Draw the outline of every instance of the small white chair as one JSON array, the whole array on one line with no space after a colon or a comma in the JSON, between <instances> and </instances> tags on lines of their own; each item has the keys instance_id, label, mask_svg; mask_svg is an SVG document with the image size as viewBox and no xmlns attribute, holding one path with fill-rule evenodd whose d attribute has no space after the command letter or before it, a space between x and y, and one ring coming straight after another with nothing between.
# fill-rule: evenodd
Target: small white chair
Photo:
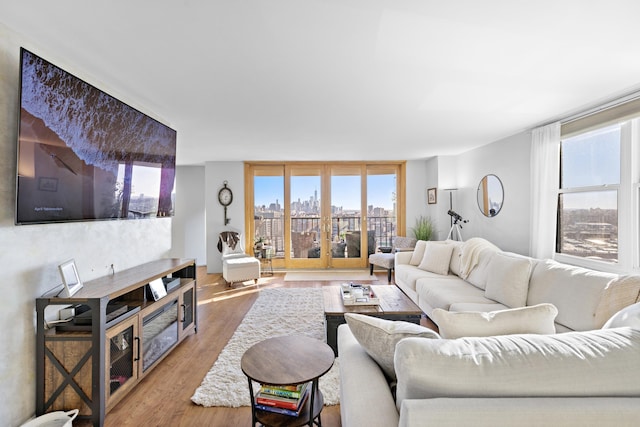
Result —
<instances>
[{"instance_id":1,"label":"small white chair","mask_svg":"<svg viewBox=\"0 0 640 427\"><path fill-rule=\"evenodd\" d=\"M232 231L226 231L219 234L218 248L222 254L223 274L223 278L229 286L236 282L243 282L249 280L254 280L257 285L261 273L260 268L260 261L254 257L246 254L244 250L242 237L239 233Z\"/></svg>"}]
</instances>

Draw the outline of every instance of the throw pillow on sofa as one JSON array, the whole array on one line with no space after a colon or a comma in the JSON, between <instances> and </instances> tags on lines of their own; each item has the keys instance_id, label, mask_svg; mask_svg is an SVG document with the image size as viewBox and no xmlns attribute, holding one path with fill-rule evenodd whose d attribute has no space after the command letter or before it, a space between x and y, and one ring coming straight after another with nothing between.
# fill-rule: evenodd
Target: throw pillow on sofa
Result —
<instances>
[{"instance_id":1,"label":"throw pillow on sofa","mask_svg":"<svg viewBox=\"0 0 640 427\"><path fill-rule=\"evenodd\" d=\"M604 289L596 309L595 318L596 325L604 325L607 320L622 309L635 303L640 301L640 276L636 275L630 275L626 276L620 276L611 280Z\"/></svg>"},{"instance_id":2,"label":"throw pillow on sofa","mask_svg":"<svg viewBox=\"0 0 640 427\"><path fill-rule=\"evenodd\" d=\"M533 264L530 258L509 255L504 253L495 253L487 267L487 282L485 292L486 297L492 299L512 308L521 307L526 306L530 278Z\"/></svg>"},{"instance_id":3,"label":"throw pillow on sofa","mask_svg":"<svg viewBox=\"0 0 640 427\"><path fill-rule=\"evenodd\" d=\"M424 252L426 247L427 241L422 240L418 240L414 248L411 259L410 258L409 264L414 266L418 266L422 260L424 255Z\"/></svg>"},{"instance_id":4,"label":"throw pillow on sofa","mask_svg":"<svg viewBox=\"0 0 640 427\"><path fill-rule=\"evenodd\" d=\"M451 312L438 308L432 311L431 318L439 326L439 333L442 338L451 339L466 337L482 337L515 334L555 334L555 328L554 321L558 313L557 309L554 305L546 303L533 306L488 312Z\"/></svg>"},{"instance_id":5,"label":"throw pillow on sofa","mask_svg":"<svg viewBox=\"0 0 640 427\"><path fill-rule=\"evenodd\" d=\"M435 331L417 324L401 321L392 321L364 315L352 313L345 313L344 317L355 338L376 363L380 366L389 379L395 380L396 376L394 366L394 353L397 342L404 338L411 337L417 337L437 339L439 336Z\"/></svg>"},{"instance_id":6,"label":"throw pillow on sofa","mask_svg":"<svg viewBox=\"0 0 640 427\"><path fill-rule=\"evenodd\" d=\"M622 309L615 314L604 324L603 329L615 328L628 326L634 329L640 330L640 303L636 303Z\"/></svg>"},{"instance_id":7,"label":"throw pillow on sofa","mask_svg":"<svg viewBox=\"0 0 640 427\"><path fill-rule=\"evenodd\" d=\"M450 263L454 246L443 242L427 242L422 260L418 266L419 269L442 275L448 275L449 271Z\"/></svg>"}]
</instances>

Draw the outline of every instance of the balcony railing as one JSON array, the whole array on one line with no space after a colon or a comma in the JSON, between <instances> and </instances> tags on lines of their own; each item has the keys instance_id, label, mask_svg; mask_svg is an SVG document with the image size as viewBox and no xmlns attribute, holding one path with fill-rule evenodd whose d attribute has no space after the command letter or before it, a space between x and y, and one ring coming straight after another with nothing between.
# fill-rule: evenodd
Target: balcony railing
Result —
<instances>
[{"instance_id":1,"label":"balcony railing","mask_svg":"<svg viewBox=\"0 0 640 427\"><path fill-rule=\"evenodd\" d=\"M284 257L284 218L262 218L255 222L256 236L260 236L269 241L274 250L275 257ZM396 223L394 217L367 216L368 230L373 236L376 246L392 246L393 239L396 235ZM317 248L320 244L319 239L321 235L321 218L316 216L301 217L291 218L292 241L295 240L294 233L304 234L306 240L311 239ZM361 230L361 217L331 217L333 240L339 241L344 240L346 234ZM296 258L306 258L307 254L298 252L292 247L292 252L296 254Z\"/></svg>"}]
</instances>

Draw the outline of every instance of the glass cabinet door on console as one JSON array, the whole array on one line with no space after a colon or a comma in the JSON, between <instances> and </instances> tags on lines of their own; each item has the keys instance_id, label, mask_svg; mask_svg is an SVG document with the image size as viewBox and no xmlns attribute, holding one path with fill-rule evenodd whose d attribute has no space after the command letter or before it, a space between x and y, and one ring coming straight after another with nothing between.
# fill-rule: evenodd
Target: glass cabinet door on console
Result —
<instances>
[{"instance_id":1,"label":"glass cabinet door on console","mask_svg":"<svg viewBox=\"0 0 640 427\"><path fill-rule=\"evenodd\" d=\"M106 397L108 406L115 404L119 400L119 396L124 395L126 391L135 384L135 380L138 376L138 365L140 346L138 327L138 317L133 317L115 326L107 331L106 336L107 340L106 363Z\"/></svg>"},{"instance_id":2,"label":"glass cabinet door on console","mask_svg":"<svg viewBox=\"0 0 640 427\"><path fill-rule=\"evenodd\" d=\"M178 332L180 340L185 335L191 332L195 327L195 288L193 284L184 288L180 295L179 302L180 309L179 316L180 323Z\"/></svg>"},{"instance_id":3,"label":"glass cabinet door on console","mask_svg":"<svg viewBox=\"0 0 640 427\"><path fill-rule=\"evenodd\" d=\"M172 347L178 342L178 299L172 301L168 301L165 305L149 314L144 315L142 323L142 372L144 372L158 360Z\"/></svg>"}]
</instances>

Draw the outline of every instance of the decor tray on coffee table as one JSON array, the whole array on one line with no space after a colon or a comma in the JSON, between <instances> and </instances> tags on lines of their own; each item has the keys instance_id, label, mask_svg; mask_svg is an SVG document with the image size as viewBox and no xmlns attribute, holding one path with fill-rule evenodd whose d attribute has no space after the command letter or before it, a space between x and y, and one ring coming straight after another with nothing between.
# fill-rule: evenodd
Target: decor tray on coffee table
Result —
<instances>
[{"instance_id":1,"label":"decor tray on coffee table","mask_svg":"<svg viewBox=\"0 0 640 427\"><path fill-rule=\"evenodd\" d=\"M345 306L368 305L378 305L380 301L379 299L372 289L370 285L351 284L343 283L340 287L340 291L343 303Z\"/></svg>"}]
</instances>

